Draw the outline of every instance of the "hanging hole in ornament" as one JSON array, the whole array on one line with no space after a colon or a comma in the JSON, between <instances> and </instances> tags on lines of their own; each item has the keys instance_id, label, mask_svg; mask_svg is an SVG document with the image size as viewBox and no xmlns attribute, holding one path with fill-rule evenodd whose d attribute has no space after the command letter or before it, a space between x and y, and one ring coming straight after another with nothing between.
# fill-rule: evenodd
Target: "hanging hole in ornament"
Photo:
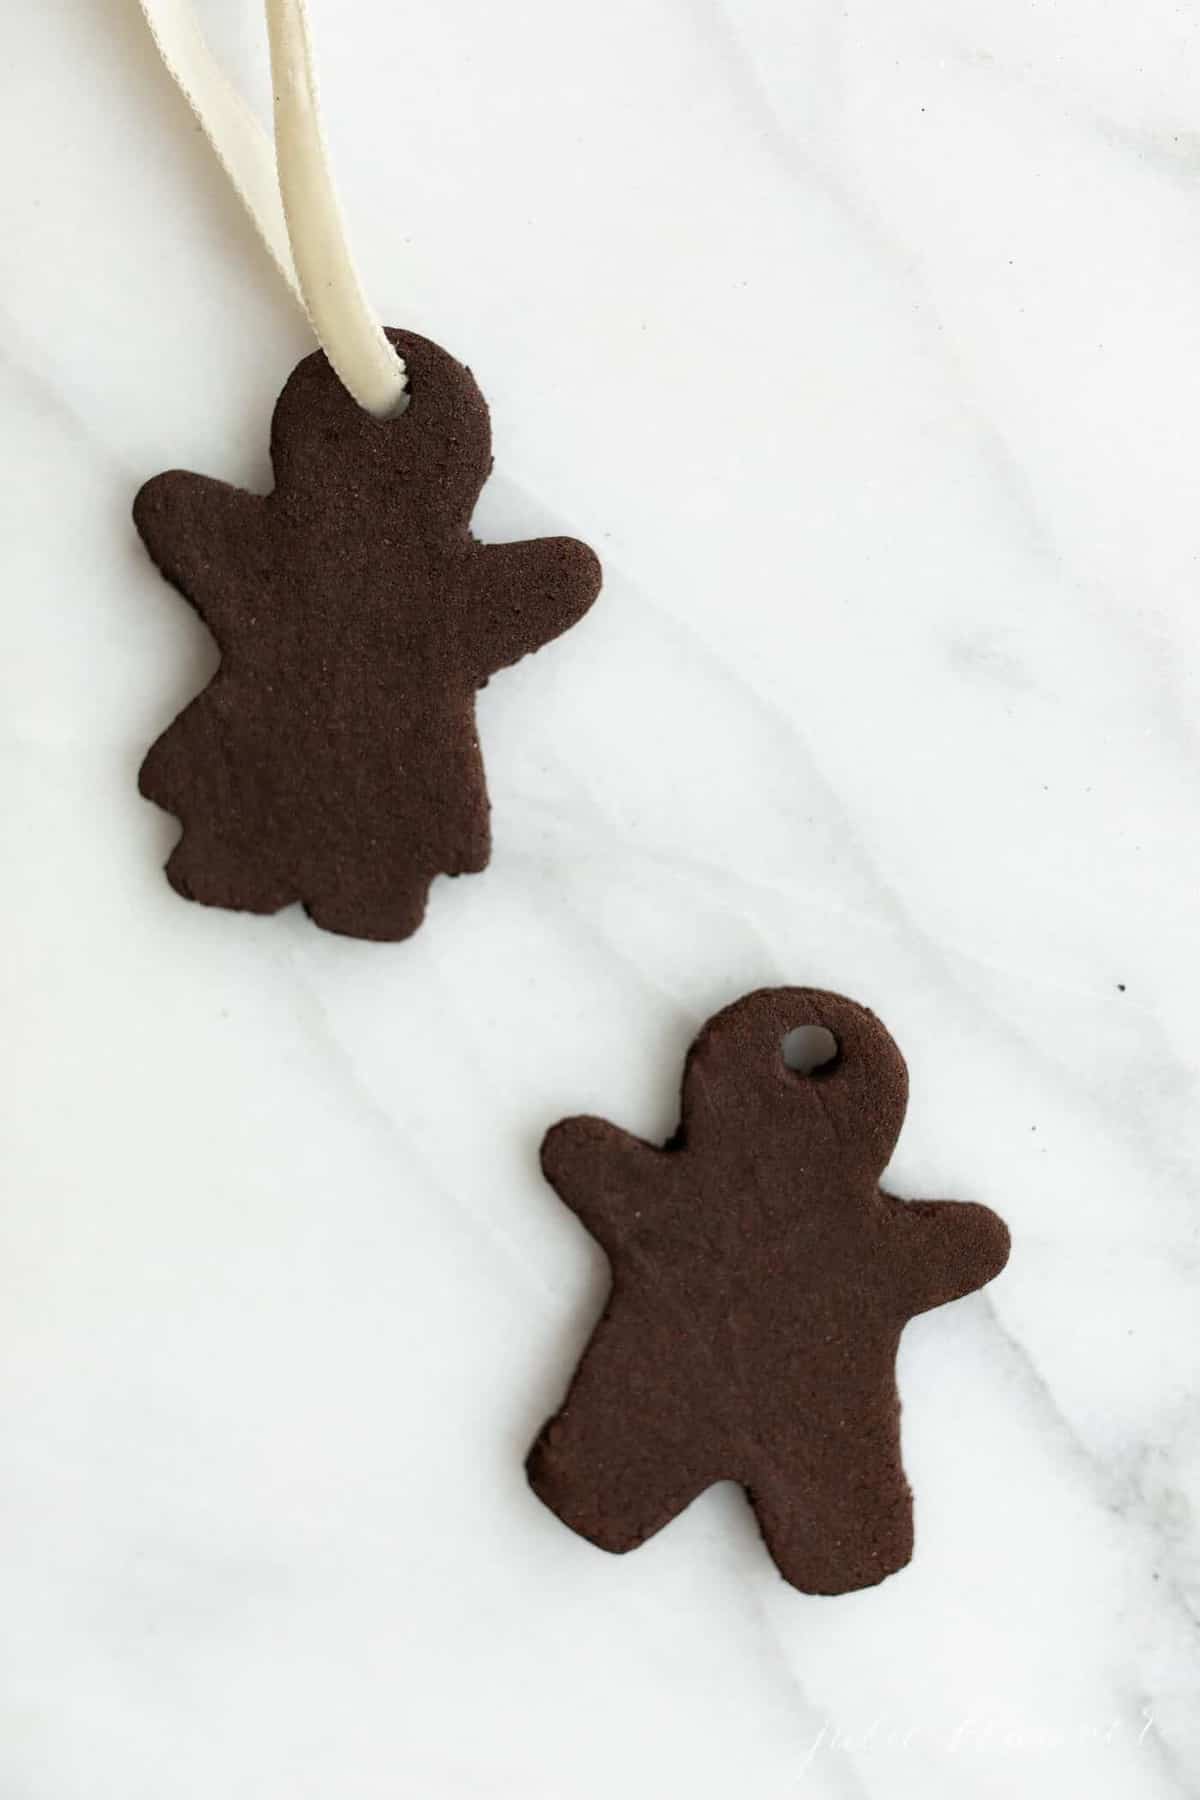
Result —
<instances>
[{"instance_id":1,"label":"hanging hole in ornament","mask_svg":"<svg viewBox=\"0 0 1200 1800\"><path fill-rule=\"evenodd\" d=\"M786 1067L794 1073L807 1076L830 1074L837 1058L839 1049L837 1040L831 1031L820 1025L801 1025L787 1032L781 1040L782 1059Z\"/></svg>"},{"instance_id":2,"label":"hanging hole in ornament","mask_svg":"<svg viewBox=\"0 0 1200 1800\"><path fill-rule=\"evenodd\" d=\"M391 397L389 401L377 409L363 405L362 410L376 423L385 427L393 424L405 415L412 401L411 382L406 375L403 387Z\"/></svg>"},{"instance_id":3,"label":"hanging hole in ornament","mask_svg":"<svg viewBox=\"0 0 1200 1800\"><path fill-rule=\"evenodd\" d=\"M402 386L386 410L374 415L383 425L393 423L407 412L412 400L411 381L406 377Z\"/></svg>"},{"instance_id":4,"label":"hanging hole in ornament","mask_svg":"<svg viewBox=\"0 0 1200 1800\"><path fill-rule=\"evenodd\" d=\"M369 389L365 379L353 387L342 368L334 364L335 370L351 398L355 400L364 414L376 424L385 427L394 423L406 413L412 398L412 381L407 362L390 329L382 328L383 343L377 347L383 352L371 372Z\"/></svg>"}]
</instances>

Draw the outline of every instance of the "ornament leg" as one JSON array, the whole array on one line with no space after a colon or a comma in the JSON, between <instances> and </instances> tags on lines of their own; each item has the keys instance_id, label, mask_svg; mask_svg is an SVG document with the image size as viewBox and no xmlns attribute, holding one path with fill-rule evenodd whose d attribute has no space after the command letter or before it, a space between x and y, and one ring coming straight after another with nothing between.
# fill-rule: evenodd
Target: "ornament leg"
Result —
<instances>
[{"instance_id":1,"label":"ornament leg","mask_svg":"<svg viewBox=\"0 0 1200 1800\"><path fill-rule=\"evenodd\" d=\"M692 1429L687 1405L670 1377L679 1346L656 1342L653 1330L645 1333L636 1363L628 1358L629 1337L606 1320L601 1323L581 1363L563 1409L543 1427L527 1461L528 1479L541 1500L569 1527L605 1550L625 1553L659 1531L726 1472L697 1457L694 1446L705 1437Z\"/></svg>"},{"instance_id":2,"label":"ornament leg","mask_svg":"<svg viewBox=\"0 0 1200 1800\"><path fill-rule=\"evenodd\" d=\"M264 864L260 847L242 849L216 830L193 822L188 824L165 866L170 885L183 897L207 905L262 914L273 914L297 899L294 887Z\"/></svg>"},{"instance_id":3,"label":"ornament leg","mask_svg":"<svg viewBox=\"0 0 1200 1800\"><path fill-rule=\"evenodd\" d=\"M403 941L416 931L424 918L432 875L417 874L406 868L400 877L389 871L385 878L374 875L345 874L337 886L304 895L304 908L315 924L325 930L360 939L387 942Z\"/></svg>"},{"instance_id":4,"label":"ornament leg","mask_svg":"<svg viewBox=\"0 0 1200 1800\"><path fill-rule=\"evenodd\" d=\"M785 1580L805 1593L831 1595L871 1587L910 1562L913 1545L912 1499L894 1440L867 1435L851 1445L839 1431L834 1442L823 1445L815 1438L792 1472L764 1471L761 1481L746 1480L747 1490L768 1550Z\"/></svg>"}]
</instances>

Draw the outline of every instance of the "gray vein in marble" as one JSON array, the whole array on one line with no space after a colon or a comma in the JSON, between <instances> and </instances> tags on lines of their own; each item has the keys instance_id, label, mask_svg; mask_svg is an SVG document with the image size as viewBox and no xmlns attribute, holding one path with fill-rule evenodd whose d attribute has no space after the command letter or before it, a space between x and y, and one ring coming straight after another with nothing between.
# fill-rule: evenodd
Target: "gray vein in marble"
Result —
<instances>
[{"instance_id":1,"label":"gray vein in marble","mask_svg":"<svg viewBox=\"0 0 1200 1800\"><path fill-rule=\"evenodd\" d=\"M0 379L7 380L24 393L29 404L50 421L69 444L82 443L101 460L109 471L120 475L127 484L131 495L137 485L130 466L123 458L114 442L100 435L93 420L71 402L58 372L50 373L45 354L31 342L8 310L0 305Z\"/></svg>"},{"instance_id":2,"label":"gray vein in marble","mask_svg":"<svg viewBox=\"0 0 1200 1800\"><path fill-rule=\"evenodd\" d=\"M1026 470L994 417L981 402L978 389L961 352L956 349L918 251L900 241L862 191L829 164L798 143L783 122L739 32L726 15L724 0L691 0L721 37L724 61L742 105L758 123L762 141L791 180L814 180L843 214L865 251L895 279L903 282L918 302L914 320L926 349L942 364L966 420L978 434L978 447L1027 524L1029 545L1048 568L1069 570L1069 554L1037 502ZM1144 624L1131 614L1124 594L1111 594L1104 623L1150 664L1153 680L1165 705L1171 737L1185 752L1200 777L1200 731L1175 666L1157 654ZM1068 590L1092 630L1096 624L1095 586L1076 572ZM964 66L979 66L963 55Z\"/></svg>"},{"instance_id":3,"label":"gray vein in marble","mask_svg":"<svg viewBox=\"0 0 1200 1800\"><path fill-rule=\"evenodd\" d=\"M376 1098L369 1084L357 1073L351 1052L334 1025L299 953L294 953L286 960L296 979L296 990L306 1001L313 1030L312 1041L319 1046L341 1086L359 1114L391 1144L418 1163L424 1182L458 1217L463 1226L481 1234L499 1267L518 1277L518 1286L535 1290L549 1309L556 1312L562 1303L546 1276L531 1267L517 1245L507 1237L489 1212L465 1204L457 1189L444 1179L410 1133L405 1131L396 1116Z\"/></svg>"},{"instance_id":4,"label":"gray vein in marble","mask_svg":"<svg viewBox=\"0 0 1200 1800\"><path fill-rule=\"evenodd\" d=\"M1191 1643L1196 1667L1194 1682L1196 1701L1200 1708L1200 1612L1189 1596L1177 1565L1178 1558L1163 1527L1131 1482L1096 1454L1061 1409L1046 1378L1038 1368L1027 1346L1004 1324L993 1301L986 1294L981 1296L995 1339L1041 1419L1043 1426L1066 1449L1085 1488L1105 1510L1138 1538L1146 1560L1166 1573L1166 1579L1157 1584L1156 1593L1170 1606ZM1171 1743L1160 1726L1153 1739L1165 1774L1184 1793L1200 1792L1200 1741L1193 1747ZM1141 1718L1144 1707L1154 1712L1154 1697L1128 1691L1122 1699L1129 1718ZM1196 1787L1180 1786L1184 1781L1196 1783Z\"/></svg>"}]
</instances>

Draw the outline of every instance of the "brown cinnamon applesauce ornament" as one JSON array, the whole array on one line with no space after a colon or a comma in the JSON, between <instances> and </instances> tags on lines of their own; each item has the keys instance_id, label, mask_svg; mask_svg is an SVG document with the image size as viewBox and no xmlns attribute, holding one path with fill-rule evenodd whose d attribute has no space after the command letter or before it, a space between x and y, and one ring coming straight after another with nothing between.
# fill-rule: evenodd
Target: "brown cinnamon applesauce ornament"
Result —
<instances>
[{"instance_id":1,"label":"brown cinnamon applesauce ornament","mask_svg":"<svg viewBox=\"0 0 1200 1800\"><path fill-rule=\"evenodd\" d=\"M571 1118L551 1128L541 1148L545 1177L604 1250L612 1270L610 1295L557 1414L544 1426L528 1458L528 1478L538 1497L574 1531L611 1553L636 1549L717 1481L743 1485L766 1544L783 1579L807 1593L833 1595L876 1584L911 1560L913 1500L902 1466L895 1361L902 1329L916 1315L975 1291L1005 1268L1009 1231L995 1213L978 1203L901 1201L879 1187L905 1117L908 1083L901 1052L873 1012L837 994L784 988L754 992L710 1019L688 1052L683 1079L681 1124L665 1146L654 1146L600 1118ZM823 1028L837 1046L831 1058L804 1074L786 1065L782 1044L795 1028Z\"/></svg>"},{"instance_id":2,"label":"brown cinnamon applesauce ornament","mask_svg":"<svg viewBox=\"0 0 1200 1800\"><path fill-rule=\"evenodd\" d=\"M134 502L134 521L154 562L212 631L222 658L213 680L151 747L140 770L140 791L180 819L183 832L167 863L167 877L180 895L212 905L268 914L299 900L318 926L356 937L396 941L418 929L433 877L482 871L490 854L489 804L475 717L475 693L493 674L562 633L588 610L600 588L600 567L590 548L569 537L484 546L470 533L472 511L492 465L488 409L470 371L422 336L382 329L369 311L348 253L317 120L305 16L300 0L268 0L280 193L249 152L272 151L264 133L241 142L241 181L228 137L217 68L177 26L179 9L141 0L155 37L325 345L296 368L277 403L271 436L275 491L262 497L201 475L174 470L147 481Z\"/></svg>"}]
</instances>

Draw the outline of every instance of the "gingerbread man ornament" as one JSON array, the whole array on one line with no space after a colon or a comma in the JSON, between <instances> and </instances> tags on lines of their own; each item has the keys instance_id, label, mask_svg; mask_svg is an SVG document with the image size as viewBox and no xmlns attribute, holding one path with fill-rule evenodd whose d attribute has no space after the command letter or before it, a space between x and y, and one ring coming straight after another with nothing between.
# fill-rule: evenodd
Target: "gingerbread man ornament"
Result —
<instances>
[{"instance_id":1,"label":"gingerbread man ornament","mask_svg":"<svg viewBox=\"0 0 1200 1800\"><path fill-rule=\"evenodd\" d=\"M547 1133L541 1157L548 1181L605 1250L613 1271L610 1296L558 1414L545 1425L528 1459L528 1478L539 1497L570 1527L609 1552L633 1550L713 1483L730 1478L744 1486L768 1548L785 1580L809 1594L835 1594L875 1584L908 1562L913 1546L912 1496L901 1464L895 1358L907 1320L981 1287L1004 1267L1010 1249L1007 1228L986 1206L952 1202L902 1202L879 1189L907 1108L907 1070L898 1048L872 1012L840 996L805 988L754 992L711 1019L688 1052L678 1133L659 1149L598 1118L570 1118ZM800 1025L824 1026L837 1042L834 1058L807 1075L786 1066L781 1041Z\"/></svg>"},{"instance_id":2,"label":"gingerbread man ornament","mask_svg":"<svg viewBox=\"0 0 1200 1800\"><path fill-rule=\"evenodd\" d=\"M181 819L184 833L166 865L170 882L183 896L209 904L269 914L298 899L325 928L363 938L403 939L420 925L433 876L481 871L490 857L489 806L475 720L475 693L490 676L563 632L590 607L600 587L599 564L587 546L569 537L484 546L470 535L471 512L491 466L489 412L469 371L431 342L407 332L388 332L409 367L411 402L401 416L380 422L349 398L321 352L306 358L290 376L274 412L271 443L276 489L263 497L199 475L174 470L148 481L135 500L134 518L151 556L209 626L222 655L216 676L150 749L140 772L141 792Z\"/></svg>"}]
</instances>

